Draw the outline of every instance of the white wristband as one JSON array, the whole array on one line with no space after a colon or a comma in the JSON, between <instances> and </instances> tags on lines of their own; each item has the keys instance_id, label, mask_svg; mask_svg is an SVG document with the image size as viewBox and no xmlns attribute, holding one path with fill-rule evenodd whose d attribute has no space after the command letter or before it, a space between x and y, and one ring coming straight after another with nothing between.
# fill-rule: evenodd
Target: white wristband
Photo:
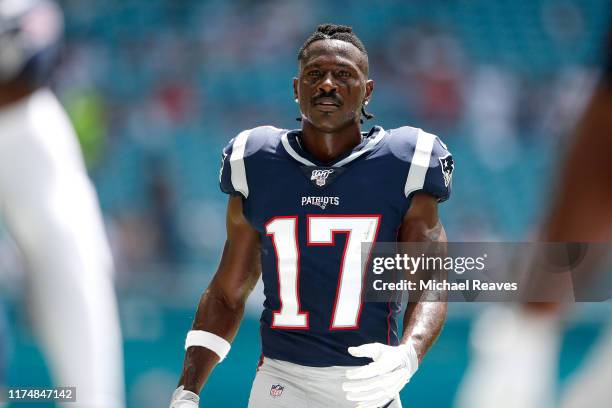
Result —
<instances>
[{"instance_id":1,"label":"white wristband","mask_svg":"<svg viewBox=\"0 0 612 408\"><path fill-rule=\"evenodd\" d=\"M173 392L170 404L170 408L198 408L199 404L199 396L196 394L187 390L185 390L183 385L181 385Z\"/></svg>"},{"instance_id":2,"label":"white wristband","mask_svg":"<svg viewBox=\"0 0 612 408\"><path fill-rule=\"evenodd\" d=\"M220 359L219 362L223 361L231 347L230 343L222 337L210 332L199 330L193 330L188 332L186 339L185 346L186 351L189 347L196 346L204 347L209 349L218 355Z\"/></svg>"}]
</instances>

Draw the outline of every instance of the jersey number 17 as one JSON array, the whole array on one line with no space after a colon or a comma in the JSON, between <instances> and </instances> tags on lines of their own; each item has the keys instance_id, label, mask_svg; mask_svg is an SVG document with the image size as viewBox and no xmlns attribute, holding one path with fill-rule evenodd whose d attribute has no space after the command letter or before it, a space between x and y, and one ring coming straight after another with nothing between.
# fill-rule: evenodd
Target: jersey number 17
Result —
<instances>
[{"instance_id":1,"label":"jersey number 17","mask_svg":"<svg viewBox=\"0 0 612 408\"><path fill-rule=\"evenodd\" d=\"M376 238L380 221L380 215L308 215L307 220L307 246L335 246L335 233L347 234L346 242L340 267L333 312L329 330L344 330L358 328L362 301L363 275L372 245ZM272 218L266 225L266 234L271 237L276 252L279 293L281 306L279 310L273 312L272 328L284 329L309 329L308 312L301 310L299 288L300 255L297 230L298 216L285 216ZM361 257L362 243L366 244L367 256Z\"/></svg>"}]
</instances>

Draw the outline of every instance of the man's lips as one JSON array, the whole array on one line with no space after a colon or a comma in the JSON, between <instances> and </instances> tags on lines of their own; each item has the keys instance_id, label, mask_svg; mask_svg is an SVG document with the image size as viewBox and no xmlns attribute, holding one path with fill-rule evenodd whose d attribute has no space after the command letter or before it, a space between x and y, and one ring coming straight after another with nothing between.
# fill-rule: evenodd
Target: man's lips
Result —
<instances>
[{"instance_id":1,"label":"man's lips","mask_svg":"<svg viewBox=\"0 0 612 408\"><path fill-rule=\"evenodd\" d=\"M331 112L339 110L339 105L335 104L327 103L318 103L314 105L314 106L316 110L324 112Z\"/></svg>"},{"instance_id":2,"label":"man's lips","mask_svg":"<svg viewBox=\"0 0 612 408\"><path fill-rule=\"evenodd\" d=\"M313 105L324 106L333 106L338 107L342 104L340 102L334 99L330 98L317 98L316 100L315 98Z\"/></svg>"}]
</instances>

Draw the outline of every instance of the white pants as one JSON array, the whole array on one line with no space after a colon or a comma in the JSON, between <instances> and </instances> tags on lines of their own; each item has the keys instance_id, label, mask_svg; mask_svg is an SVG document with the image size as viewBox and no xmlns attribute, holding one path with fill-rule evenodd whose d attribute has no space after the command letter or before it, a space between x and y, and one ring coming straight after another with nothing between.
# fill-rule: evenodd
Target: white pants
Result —
<instances>
[{"instance_id":1,"label":"white pants","mask_svg":"<svg viewBox=\"0 0 612 408\"><path fill-rule=\"evenodd\" d=\"M77 402L66 405L75 408L124 408L124 388L122 346L117 306L112 281L113 265L103 226L95 192L87 176L74 132L61 106L50 90L42 89L14 104L0 110L0 213L24 255L28 266L28 304L56 386L75 386ZM19 384L24 387L36 384Z\"/></svg>"},{"instance_id":2,"label":"white pants","mask_svg":"<svg viewBox=\"0 0 612 408\"><path fill-rule=\"evenodd\" d=\"M346 400L345 393L341 388L344 378L345 371L351 367L334 366L330 367L311 367L299 365L279 360L264 358L263 364L258 369L252 388L249 400L248 408L354 408L356 403ZM383 408L401 408L401 401L397 398Z\"/></svg>"}]
</instances>

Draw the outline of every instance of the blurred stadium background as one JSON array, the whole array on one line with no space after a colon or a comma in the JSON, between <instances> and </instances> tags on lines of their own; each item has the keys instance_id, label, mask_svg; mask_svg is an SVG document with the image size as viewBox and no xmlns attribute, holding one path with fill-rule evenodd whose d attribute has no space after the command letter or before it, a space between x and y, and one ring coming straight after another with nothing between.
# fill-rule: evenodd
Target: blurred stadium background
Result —
<instances>
[{"instance_id":1,"label":"blurred stadium background","mask_svg":"<svg viewBox=\"0 0 612 408\"><path fill-rule=\"evenodd\" d=\"M395 0L345 1L273 1L61 0L67 22L65 50L52 84L71 116L99 194L117 266L117 282L125 347L126 377L129 407L166 407L182 366L184 335L190 327L199 296L213 274L223 245L225 197L217 188L221 146L241 130L263 124L292 128L299 126L291 89L299 46L319 22L334 22L352 25L369 50L371 76L377 83L370 109L376 116L372 122L390 128L408 124L439 134L452 150L457 164L452 199L442 206L442 216L450 241L528 241L537 226L538 218L550 195L554 171L564 149L565 137L596 79L608 14L607 0L483 0L410 2ZM22 260L15 245L4 232L0 237L0 330L9 334L7 369L0 376L11 386L50 386L48 374L23 310ZM403 392L405 406L450 406L468 359L467 342L470 324L480 305L451 304L446 329L419 372ZM244 407L259 354L258 319L262 294L255 293L230 357L217 368L202 398L202 407ZM606 305L581 305L570 319L562 353L560 384L575 370L610 312Z\"/></svg>"}]
</instances>

